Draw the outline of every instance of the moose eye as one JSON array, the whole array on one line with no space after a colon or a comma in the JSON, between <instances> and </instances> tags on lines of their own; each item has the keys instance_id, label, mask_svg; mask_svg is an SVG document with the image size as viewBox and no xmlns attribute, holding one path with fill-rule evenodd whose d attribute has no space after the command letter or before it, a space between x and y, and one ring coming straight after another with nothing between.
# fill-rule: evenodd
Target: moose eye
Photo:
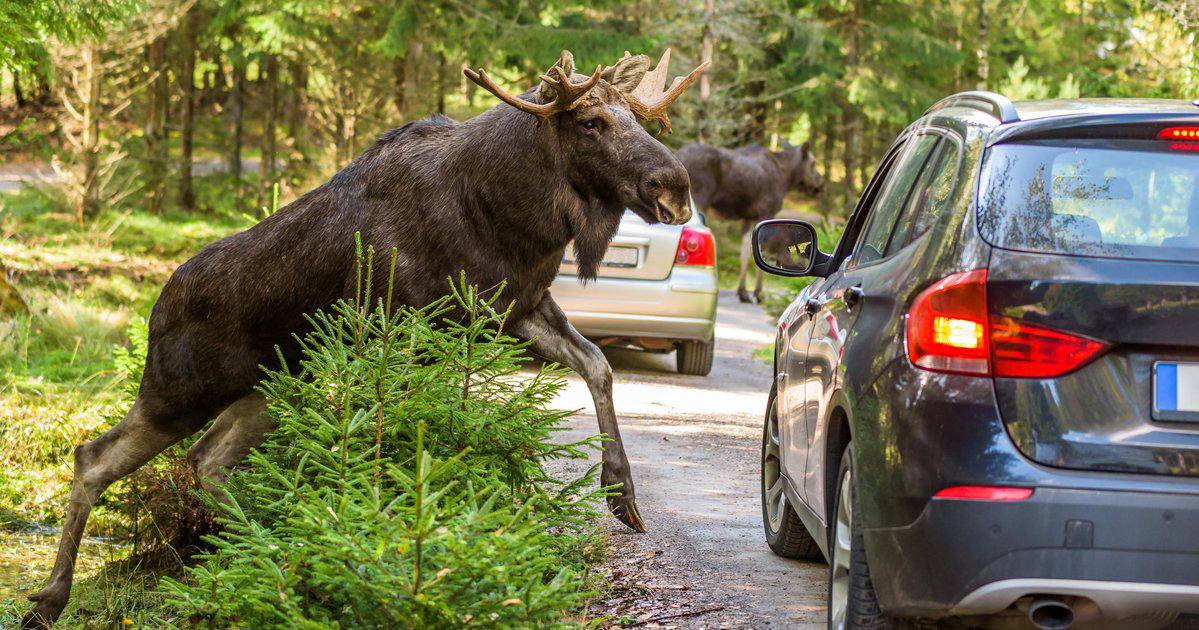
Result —
<instances>
[{"instance_id":1,"label":"moose eye","mask_svg":"<svg viewBox=\"0 0 1199 630\"><path fill-rule=\"evenodd\" d=\"M595 131L600 129L602 125L602 121L598 118L592 118L588 119L582 120L579 123L583 128L589 131Z\"/></svg>"}]
</instances>

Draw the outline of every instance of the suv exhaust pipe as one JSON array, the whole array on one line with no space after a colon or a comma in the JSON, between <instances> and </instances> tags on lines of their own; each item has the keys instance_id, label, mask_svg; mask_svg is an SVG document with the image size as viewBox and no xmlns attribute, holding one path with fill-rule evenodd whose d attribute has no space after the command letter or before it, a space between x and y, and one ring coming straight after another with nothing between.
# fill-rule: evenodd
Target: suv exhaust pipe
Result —
<instances>
[{"instance_id":1,"label":"suv exhaust pipe","mask_svg":"<svg viewBox=\"0 0 1199 630\"><path fill-rule=\"evenodd\" d=\"M1033 599L1028 608L1028 618L1036 627L1042 630L1064 630L1068 628L1074 623L1075 617L1072 607L1059 597L1041 596Z\"/></svg>"}]
</instances>

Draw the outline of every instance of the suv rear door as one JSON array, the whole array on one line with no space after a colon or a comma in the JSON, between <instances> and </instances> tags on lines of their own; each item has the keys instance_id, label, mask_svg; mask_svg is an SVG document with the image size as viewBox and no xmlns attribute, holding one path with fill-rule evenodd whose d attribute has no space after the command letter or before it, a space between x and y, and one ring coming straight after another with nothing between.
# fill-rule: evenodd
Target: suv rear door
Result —
<instances>
[{"instance_id":1,"label":"suv rear door","mask_svg":"<svg viewBox=\"0 0 1199 630\"><path fill-rule=\"evenodd\" d=\"M1199 155L1188 144L1160 141L1154 135L1136 140L1134 132L1122 127L1106 138L1034 140L994 145L988 153L979 207L979 223L983 237L996 247L989 266L987 292L993 327L998 317L1042 327L1067 339L1087 339L1105 343L1099 357L1084 357L1072 363L1059 352L1066 374L1044 378L1005 378L997 366L995 384L999 408L1013 439L1025 455L1043 464L1067 468L1199 477L1199 376L1199 334Z\"/></svg>"},{"instance_id":2,"label":"suv rear door","mask_svg":"<svg viewBox=\"0 0 1199 630\"><path fill-rule=\"evenodd\" d=\"M857 213L865 216L860 229L852 225L848 238L854 239L853 230L860 230L860 236L845 245L853 252L816 295L806 365L806 426L810 444L804 477L805 493L810 507L819 514L825 514L823 490L826 463L823 450L827 440L829 410L846 371L852 367L858 374L852 384L866 389L894 357L883 353L887 346L879 340L897 332L903 306L896 301L896 289L905 281L915 250L904 246L924 232L943 209L954 184L961 144L951 132L929 128L916 133L908 139L889 170L874 190L868 190ZM864 400L860 392L849 391L848 396ZM856 342L848 348L851 336Z\"/></svg>"}]
</instances>

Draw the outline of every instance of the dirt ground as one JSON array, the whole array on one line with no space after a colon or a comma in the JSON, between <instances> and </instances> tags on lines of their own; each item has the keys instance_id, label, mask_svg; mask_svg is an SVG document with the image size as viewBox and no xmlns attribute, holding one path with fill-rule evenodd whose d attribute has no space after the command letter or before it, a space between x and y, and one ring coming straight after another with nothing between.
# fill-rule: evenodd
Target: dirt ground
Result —
<instances>
[{"instance_id":1,"label":"dirt ground","mask_svg":"<svg viewBox=\"0 0 1199 630\"><path fill-rule=\"evenodd\" d=\"M752 356L753 350L773 343L771 320L756 306L740 304L733 293L723 292L719 301L715 363L708 378L676 374L673 355L654 355L615 349L606 352L615 372L614 396L625 446L633 469L639 508L650 532L636 535L613 520L609 535L613 547L607 567L614 587L610 597L593 606L593 613L614 618L688 627L812 627L824 625L826 606L826 564L784 560L771 554L763 540L758 489L759 444L771 372L769 364ZM591 398L582 382L575 377L555 405L584 411L571 419L570 438L597 432Z\"/></svg>"}]
</instances>

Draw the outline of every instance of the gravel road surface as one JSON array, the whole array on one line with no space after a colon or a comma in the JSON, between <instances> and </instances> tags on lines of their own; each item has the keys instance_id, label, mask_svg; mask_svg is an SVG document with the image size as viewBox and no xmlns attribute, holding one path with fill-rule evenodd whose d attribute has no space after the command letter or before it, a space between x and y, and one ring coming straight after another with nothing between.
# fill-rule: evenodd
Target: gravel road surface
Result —
<instances>
[{"instance_id":1,"label":"gravel road surface","mask_svg":"<svg viewBox=\"0 0 1199 630\"><path fill-rule=\"evenodd\" d=\"M772 323L757 305L740 304L732 292L721 292L718 310L716 353L713 371L707 378L676 374L673 355L656 355L617 349L606 351L615 373L614 397L625 447L633 468L639 508L650 532L638 535L612 520L609 538L613 548L607 567L615 587L609 599L596 604L594 612L618 619L661 619L660 624L693 627L816 627L824 624L826 607L826 564L781 559L770 553L763 540L758 489L759 445L771 371L769 364L752 356L754 350L773 343ZM555 405L583 410L572 418L567 438L597 433L592 402L583 382L574 376Z\"/></svg>"}]
</instances>

